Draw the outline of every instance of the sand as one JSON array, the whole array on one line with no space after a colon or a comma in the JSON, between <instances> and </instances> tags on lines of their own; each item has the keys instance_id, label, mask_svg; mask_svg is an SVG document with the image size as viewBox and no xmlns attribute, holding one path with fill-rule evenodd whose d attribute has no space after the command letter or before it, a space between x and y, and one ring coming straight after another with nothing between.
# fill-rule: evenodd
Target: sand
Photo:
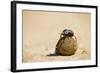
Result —
<instances>
[{"instance_id":1,"label":"sand","mask_svg":"<svg viewBox=\"0 0 100 73\"><path fill-rule=\"evenodd\" d=\"M39 62L56 61L62 61L79 60L84 60L91 59L91 14L87 13L81 13L65 12L55 12L43 11L39 11L23 10L23 42L23 62L26 63L35 62ZM49 56L49 55L54 53L55 49L55 47L60 37L61 32L65 29L71 29L74 33L77 39L78 45L78 49L74 55L70 56L52 56L54 55Z\"/></svg>"},{"instance_id":2,"label":"sand","mask_svg":"<svg viewBox=\"0 0 100 73\"><path fill-rule=\"evenodd\" d=\"M76 60L85 60L90 59L90 50L88 49L78 49L74 55L70 56L64 56L58 55L54 55L54 52L50 52L50 50L49 49L45 49L40 51L38 48L37 50L33 51L35 52L39 51L39 55L38 53L33 53L33 52L28 50L24 50L23 62L26 63L39 62L45 62L58 61L68 61L73 60L71 61Z\"/></svg>"}]
</instances>

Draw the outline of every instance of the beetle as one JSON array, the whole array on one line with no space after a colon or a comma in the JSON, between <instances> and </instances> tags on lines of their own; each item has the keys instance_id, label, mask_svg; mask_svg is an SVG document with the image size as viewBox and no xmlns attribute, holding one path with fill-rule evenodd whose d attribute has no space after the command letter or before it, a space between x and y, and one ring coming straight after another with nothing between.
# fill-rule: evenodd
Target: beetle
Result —
<instances>
[{"instance_id":1,"label":"beetle","mask_svg":"<svg viewBox=\"0 0 100 73\"><path fill-rule=\"evenodd\" d=\"M73 31L69 29L64 29L61 34L60 36L60 40L59 38L57 45L56 43L56 47L55 54L60 55L69 56L74 55L75 51L76 53L77 47L77 39L76 38ZM73 38L74 36L75 38Z\"/></svg>"}]
</instances>

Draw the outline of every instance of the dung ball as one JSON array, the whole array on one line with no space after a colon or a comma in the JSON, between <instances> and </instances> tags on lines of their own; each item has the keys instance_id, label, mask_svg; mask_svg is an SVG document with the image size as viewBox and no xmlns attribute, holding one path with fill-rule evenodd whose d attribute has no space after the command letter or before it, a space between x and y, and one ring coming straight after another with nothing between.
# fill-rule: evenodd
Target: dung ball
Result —
<instances>
[{"instance_id":1,"label":"dung ball","mask_svg":"<svg viewBox=\"0 0 100 73\"><path fill-rule=\"evenodd\" d=\"M73 33L72 32L71 30L71 32L66 30L68 33L67 35L69 36L65 36L61 37L60 38L56 46L56 48L55 53L59 55L69 56L74 55L78 47L77 44L77 40L74 35L70 36L68 35Z\"/></svg>"}]
</instances>

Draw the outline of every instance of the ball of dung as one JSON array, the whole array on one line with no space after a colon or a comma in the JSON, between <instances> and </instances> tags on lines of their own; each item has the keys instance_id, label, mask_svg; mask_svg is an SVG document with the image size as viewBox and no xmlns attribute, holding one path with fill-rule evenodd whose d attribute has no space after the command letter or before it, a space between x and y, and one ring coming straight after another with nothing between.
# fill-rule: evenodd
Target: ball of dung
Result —
<instances>
[{"instance_id":1,"label":"ball of dung","mask_svg":"<svg viewBox=\"0 0 100 73\"><path fill-rule=\"evenodd\" d=\"M77 49L77 42L75 38L69 37L67 38L60 38L60 40L59 40L57 45L56 46L56 53L61 54L59 55L69 56L74 55Z\"/></svg>"}]
</instances>

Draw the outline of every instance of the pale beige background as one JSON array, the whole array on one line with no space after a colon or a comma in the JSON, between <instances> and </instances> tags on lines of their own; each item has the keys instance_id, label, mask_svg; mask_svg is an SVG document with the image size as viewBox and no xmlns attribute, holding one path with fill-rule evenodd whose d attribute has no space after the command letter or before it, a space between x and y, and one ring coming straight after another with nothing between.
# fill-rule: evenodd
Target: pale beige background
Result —
<instances>
[{"instance_id":1,"label":"pale beige background","mask_svg":"<svg viewBox=\"0 0 100 73\"><path fill-rule=\"evenodd\" d=\"M83 59L90 59L91 40L91 14L87 13L80 13L64 12L57 12L39 11L23 10L23 62L31 62L52 61L66 60ZM74 31L76 38L77 36L78 44L78 50L75 55L68 57L57 56L53 57L53 56L48 57L47 55L51 53L54 53L55 47L56 44L60 36L60 34L63 30L64 29L70 29Z\"/></svg>"}]
</instances>

